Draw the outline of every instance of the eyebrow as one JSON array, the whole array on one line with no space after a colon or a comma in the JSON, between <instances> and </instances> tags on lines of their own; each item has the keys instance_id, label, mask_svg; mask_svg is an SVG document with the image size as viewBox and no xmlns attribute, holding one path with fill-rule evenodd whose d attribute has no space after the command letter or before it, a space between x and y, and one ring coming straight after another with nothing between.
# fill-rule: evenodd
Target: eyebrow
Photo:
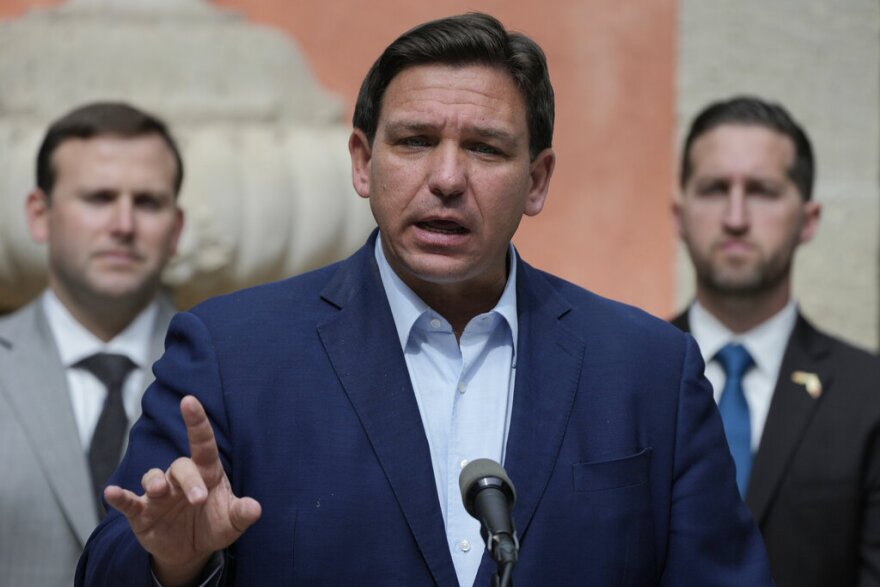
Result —
<instances>
[{"instance_id":1,"label":"eyebrow","mask_svg":"<svg viewBox=\"0 0 880 587\"><path fill-rule=\"evenodd\" d=\"M84 197L101 194L110 194L117 196L124 191L114 187L102 187L96 186L94 187L81 187L74 192L80 197ZM161 189L155 189L145 188L132 191L133 197L150 196L162 199L168 198L174 201L175 195L173 191L168 191Z\"/></svg>"},{"instance_id":2,"label":"eyebrow","mask_svg":"<svg viewBox=\"0 0 880 587\"><path fill-rule=\"evenodd\" d=\"M426 123L407 121L392 121L385 124L385 133L389 135L394 136L411 132L420 133L433 132L437 130L437 125ZM492 139L507 143L516 143L516 135L501 129L495 127L481 126L472 126L467 128L467 132L472 133L481 138Z\"/></svg>"}]
</instances>

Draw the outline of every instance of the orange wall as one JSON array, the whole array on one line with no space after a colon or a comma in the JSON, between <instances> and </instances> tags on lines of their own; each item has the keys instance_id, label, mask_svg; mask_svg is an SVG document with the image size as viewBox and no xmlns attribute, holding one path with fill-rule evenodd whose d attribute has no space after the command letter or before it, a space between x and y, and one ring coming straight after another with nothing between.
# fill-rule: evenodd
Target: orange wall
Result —
<instances>
[{"instance_id":1,"label":"orange wall","mask_svg":"<svg viewBox=\"0 0 880 587\"><path fill-rule=\"evenodd\" d=\"M603 294L638 305L656 314L668 315L673 309L675 237L668 213L674 179L676 1L624 2L617 0L446 0L431 3L394 0L289 1L285 0L215 0L216 5L237 10L252 20L288 31L305 54L319 82L345 100L349 115L362 77L381 50L405 29L429 19L470 10L482 10L497 16L507 27L524 32L539 42L546 51L557 98L555 144L558 160L547 207L539 217L525 219L515 240L525 260ZM57 5L59 0L0 0L0 19L21 14L27 7Z\"/></svg>"}]
</instances>

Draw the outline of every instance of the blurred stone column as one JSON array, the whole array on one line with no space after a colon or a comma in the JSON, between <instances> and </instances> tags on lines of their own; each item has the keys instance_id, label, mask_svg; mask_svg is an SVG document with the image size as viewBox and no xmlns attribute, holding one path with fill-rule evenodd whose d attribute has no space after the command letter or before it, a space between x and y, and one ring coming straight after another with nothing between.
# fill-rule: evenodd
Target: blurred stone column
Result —
<instances>
[{"instance_id":1,"label":"blurred stone column","mask_svg":"<svg viewBox=\"0 0 880 587\"><path fill-rule=\"evenodd\" d=\"M880 136L880 6L876 0L850 0L842 3L819 0L680 0L679 99L679 142L691 119L707 102L745 92L783 103L812 137L817 164L817 181L813 196L824 205L817 239L801 248L795 263L794 291L806 314L824 328L862 346L877 350L880 303ZM693 294L693 276L684 248L679 249L678 301L684 305Z\"/></svg>"},{"instance_id":2,"label":"blurred stone column","mask_svg":"<svg viewBox=\"0 0 880 587\"><path fill-rule=\"evenodd\" d=\"M14 309L35 295L45 284L45 253L28 239L24 217L24 198L33 185L36 150L49 122L78 105L92 100L126 100L167 120L179 142L187 171L180 200L188 216L179 253L163 277L183 307L214 294L291 275L347 255L360 245L373 224L367 203L356 196L351 186L347 141L350 125L341 119L340 101L319 88L294 43L282 33L250 24L235 13L215 8L202 0L71 0L57 8L34 10L21 18L0 23L0 184L0 311Z\"/></svg>"}]
</instances>

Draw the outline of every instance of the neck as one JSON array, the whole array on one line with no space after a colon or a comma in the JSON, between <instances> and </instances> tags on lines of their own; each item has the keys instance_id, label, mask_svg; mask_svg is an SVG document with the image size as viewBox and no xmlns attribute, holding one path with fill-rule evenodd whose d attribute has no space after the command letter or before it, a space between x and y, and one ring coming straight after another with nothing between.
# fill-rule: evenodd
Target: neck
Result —
<instances>
[{"instance_id":1,"label":"neck","mask_svg":"<svg viewBox=\"0 0 880 587\"><path fill-rule=\"evenodd\" d=\"M738 334L749 331L772 317L780 311L788 304L790 297L790 290L789 283L785 282L782 286L769 291L752 293L745 295L739 295L714 291L698 285L696 298L703 307L726 327L733 332Z\"/></svg>"},{"instance_id":2,"label":"neck","mask_svg":"<svg viewBox=\"0 0 880 587\"><path fill-rule=\"evenodd\" d=\"M113 299L87 300L75 299L59 289L51 288L54 294L76 320L91 333L103 342L109 342L131 324L134 320L147 306L154 298L132 300L132 299L121 300Z\"/></svg>"},{"instance_id":3,"label":"neck","mask_svg":"<svg viewBox=\"0 0 880 587\"><path fill-rule=\"evenodd\" d=\"M465 287L458 285L445 285L431 284L427 287L417 288L411 288L423 301L449 321L458 341L467 324L476 316L489 311L495 307L503 292L507 281L503 281L499 284L494 284L485 286Z\"/></svg>"}]
</instances>

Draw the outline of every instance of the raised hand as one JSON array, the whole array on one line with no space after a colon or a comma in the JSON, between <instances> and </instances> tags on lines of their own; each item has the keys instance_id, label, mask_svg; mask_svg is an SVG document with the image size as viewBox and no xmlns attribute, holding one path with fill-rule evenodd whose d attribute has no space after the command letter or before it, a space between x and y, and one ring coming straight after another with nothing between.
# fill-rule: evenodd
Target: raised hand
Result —
<instances>
[{"instance_id":1,"label":"raised hand","mask_svg":"<svg viewBox=\"0 0 880 587\"><path fill-rule=\"evenodd\" d=\"M213 553L229 546L261 516L261 506L256 500L246 497L239 498L234 495L221 463L213 431L203 407L194 396L186 396L181 401L180 408L187 430L191 458L181 457L174 461L167 471L152 469L143 475L142 484L145 493L141 496L117 486L108 486L104 493L107 503L125 515L139 542L152 556L154 573L165 587L188 583L197 578Z\"/></svg>"}]
</instances>

